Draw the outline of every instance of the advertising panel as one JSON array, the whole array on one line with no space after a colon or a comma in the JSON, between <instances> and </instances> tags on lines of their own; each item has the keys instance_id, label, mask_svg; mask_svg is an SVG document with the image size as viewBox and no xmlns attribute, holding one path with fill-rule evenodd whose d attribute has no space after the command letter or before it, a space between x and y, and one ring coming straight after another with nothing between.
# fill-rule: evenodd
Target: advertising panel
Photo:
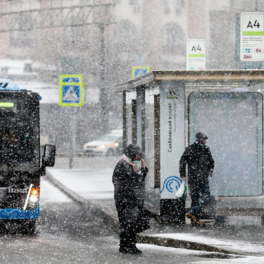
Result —
<instances>
[{"instance_id":1,"label":"advertising panel","mask_svg":"<svg viewBox=\"0 0 264 264\"><path fill-rule=\"evenodd\" d=\"M177 82L171 82L162 82L162 86L160 88L160 140L161 147L160 160L160 183L161 199L175 199L175 194L178 189L180 184L179 171L179 162L182 154L184 150L184 87L183 83Z\"/></svg>"}]
</instances>

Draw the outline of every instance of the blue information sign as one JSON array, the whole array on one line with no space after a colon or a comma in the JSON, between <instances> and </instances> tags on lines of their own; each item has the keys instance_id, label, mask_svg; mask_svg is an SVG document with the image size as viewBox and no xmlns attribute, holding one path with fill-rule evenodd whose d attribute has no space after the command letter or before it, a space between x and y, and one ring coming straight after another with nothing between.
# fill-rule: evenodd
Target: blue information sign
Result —
<instances>
[{"instance_id":1,"label":"blue information sign","mask_svg":"<svg viewBox=\"0 0 264 264\"><path fill-rule=\"evenodd\" d=\"M83 91L82 76L80 75L61 75L60 78L60 84L59 105L62 106L82 106L83 104Z\"/></svg>"}]
</instances>

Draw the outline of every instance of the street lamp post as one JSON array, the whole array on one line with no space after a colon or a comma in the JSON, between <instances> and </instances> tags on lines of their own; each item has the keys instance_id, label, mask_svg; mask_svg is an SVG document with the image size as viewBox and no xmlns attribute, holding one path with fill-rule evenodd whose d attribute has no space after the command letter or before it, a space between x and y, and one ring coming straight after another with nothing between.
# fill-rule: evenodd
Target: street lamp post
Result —
<instances>
[{"instance_id":1,"label":"street lamp post","mask_svg":"<svg viewBox=\"0 0 264 264\"><path fill-rule=\"evenodd\" d=\"M101 117L102 125L101 129L103 133L107 133L109 128L109 122L108 113L109 115L108 106L108 100L106 88L105 83L105 57L105 31L105 25L103 24L99 24L100 38L100 93L101 113Z\"/></svg>"}]
</instances>

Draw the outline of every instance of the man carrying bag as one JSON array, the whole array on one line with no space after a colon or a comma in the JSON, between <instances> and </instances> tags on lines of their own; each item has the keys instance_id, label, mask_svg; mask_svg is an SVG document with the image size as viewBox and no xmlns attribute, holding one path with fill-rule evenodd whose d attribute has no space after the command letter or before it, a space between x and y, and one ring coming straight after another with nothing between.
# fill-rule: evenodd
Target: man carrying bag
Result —
<instances>
[{"instance_id":1,"label":"man carrying bag","mask_svg":"<svg viewBox=\"0 0 264 264\"><path fill-rule=\"evenodd\" d=\"M208 138L204 133L198 132L196 135L196 140L193 144L186 148L181 158L180 163L180 177L182 181L185 181L186 173L186 166L188 163L188 182L189 192L192 201L191 206L190 212L186 214L186 217L190 219L192 223L200 226L205 224L202 222L200 222L200 214L203 209L207 206L210 201L210 193L209 182L208 177L213 175L214 163L209 147L205 145Z\"/></svg>"}]
</instances>

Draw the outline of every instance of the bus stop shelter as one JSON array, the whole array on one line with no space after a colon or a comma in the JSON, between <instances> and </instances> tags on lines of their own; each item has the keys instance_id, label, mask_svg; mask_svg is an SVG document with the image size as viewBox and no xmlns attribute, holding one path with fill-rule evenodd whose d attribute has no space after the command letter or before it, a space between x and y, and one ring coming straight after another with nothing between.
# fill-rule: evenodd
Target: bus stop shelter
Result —
<instances>
[{"instance_id":1,"label":"bus stop shelter","mask_svg":"<svg viewBox=\"0 0 264 264\"><path fill-rule=\"evenodd\" d=\"M263 177L263 112L264 70L227 70L225 71L154 71L142 77L115 86L116 92L123 92L123 148L131 143L139 145L145 154L147 164L149 168L149 174L147 178L145 187L146 197L146 206L151 210L177 222L184 222L184 214L190 205L188 201L184 204L175 199L175 193L179 186L179 162L185 147L194 142L196 133L200 131L205 133L209 138L207 143L211 150L215 163L215 168L213 176L210 180L211 195L214 199L214 215L224 216L231 215L264 216Z\"/></svg>"}]
</instances>

